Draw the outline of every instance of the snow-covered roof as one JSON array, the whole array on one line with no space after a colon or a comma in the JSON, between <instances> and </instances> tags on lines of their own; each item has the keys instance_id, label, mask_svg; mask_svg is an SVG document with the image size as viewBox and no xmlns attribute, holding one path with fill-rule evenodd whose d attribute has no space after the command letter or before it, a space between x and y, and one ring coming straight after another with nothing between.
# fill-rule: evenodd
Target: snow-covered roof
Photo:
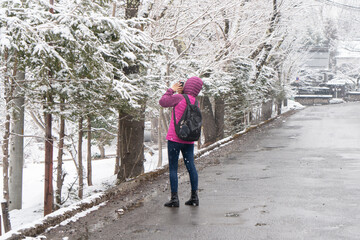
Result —
<instances>
[{"instance_id":1,"label":"snow-covered roof","mask_svg":"<svg viewBox=\"0 0 360 240\"><path fill-rule=\"evenodd\" d=\"M335 78L331 80L326 83L326 85L343 85L350 84L350 85L354 84L354 81L351 80L346 78Z\"/></svg>"},{"instance_id":2,"label":"snow-covered roof","mask_svg":"<svg viewBox=\"0 0 360 240\"><path fill-rule=\"evenodd\" d=\"M332 98L332 95L295 95L295 98Z\"/></svg>"},{"instance_id":3,"label":"snow-covered roof","mask_svg":"<svg viewBox=\"0 0 360 240\"><path fill-rule=\"evenodd\" d=\"M338 53L336 57L339 58L360 58L360 40L355 40L351 41L341 41L338 46Z\"/></svg>"},{"instance_id":4,"label":"snow-covered roof","mask_svg":"<svg viewBox=\"0 0 360 240\"><path fill-rule=\"evenodd\" d=\"M328 69L329 67L329 56L330 56L328 51L321 50L321 51L312 50L304 64L305 67L316 69Z\"/></svg>"}]
</instances>

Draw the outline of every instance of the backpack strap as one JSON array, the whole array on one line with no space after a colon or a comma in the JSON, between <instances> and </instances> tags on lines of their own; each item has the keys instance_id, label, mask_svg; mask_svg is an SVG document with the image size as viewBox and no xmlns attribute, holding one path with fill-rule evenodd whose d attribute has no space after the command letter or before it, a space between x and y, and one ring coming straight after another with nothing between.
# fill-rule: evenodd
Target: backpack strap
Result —
<instances>
[{"instance_id":1,"label":"backpack strap","mask_svg":"<svg viewBox=\"0 0 360 240\"><path fill-rule=\"evenodd\" d=\"M190 105L191 103L189 99L187 94L182 94L186 101L187 105Z\"/></svg>"},{"instance_id":2,"label":"backpack strap","mask_svg":"<svg viewBox=\"0 0 360 240\"><path fill-rule=\"evenodd\" d=\"M191 103L187 94L182 94L184 97L187 103L187 105L191 105ZM194 105L198 106L198 102L195 98L195 101Z\"/></svg>"},{"instance_id":3,"label":"backpack strap","mask_svg":"<svg viewBox=\"0 0 360 240\"><path fill-rule=\"evenodd\" d=\"M176 129L176 122L175 111L175 107L177 106L174 106L173 109L173 113L174 125ZM185 99L188 105L189 103L190 105L190 102L188 96L186 94L182 94Z\"/></svg>"},{"instance_id":4,"label":"backpack strap","mask_svg":"<svg viewBox=\"0 0 360 240\"><path fill-rule=\"evenodd\" d=\"M175 117L173 117L176 125L175 112L175 105L173 108L173 115Z\"/></svg>"}]
</instances>

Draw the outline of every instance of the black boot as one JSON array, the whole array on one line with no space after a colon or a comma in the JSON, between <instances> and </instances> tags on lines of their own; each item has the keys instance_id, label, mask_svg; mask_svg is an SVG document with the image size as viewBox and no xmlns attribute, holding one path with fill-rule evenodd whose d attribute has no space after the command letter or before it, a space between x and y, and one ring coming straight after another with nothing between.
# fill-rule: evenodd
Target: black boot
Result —
<instances>
[{"instance_id":1,"label":"black boot","mask_svg":"<svg viewBox=\"0 0 360 240\"><path fill-rule=\"evenodd\" d=\"M166 207L179 207L179 201L177 192L172 193L174 192L171 193L171 197L170 201L167 202L163 205Z\"/></svg>"},{"instance_id":2,"label":"black boot","mask_svg":"<svg viewBox=\"0 0 360 240\"><path fill-rule=\"evenodd\" d=\"M199 199L197 193L197 191L191 191L191 196L189 200L185 202L185 205L199 206Z\"/></svg>"}]
</instances>

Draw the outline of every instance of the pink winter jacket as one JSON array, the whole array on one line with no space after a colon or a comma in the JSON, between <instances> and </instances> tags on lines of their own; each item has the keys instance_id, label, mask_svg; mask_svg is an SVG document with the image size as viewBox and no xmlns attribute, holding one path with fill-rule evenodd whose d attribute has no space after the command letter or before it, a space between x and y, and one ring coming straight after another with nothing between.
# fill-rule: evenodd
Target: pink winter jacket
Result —
<instances>
[{"instance_id":1,"label":"pink winter jacket","mask_svg":"<svg viewBox=\"0 0 360 240\"><path fill-rule=\"evenodd\" d=\"M174 94L174 92L170 87L160 99L159 104L163 107L174 107L175 111L176 123L178 123L184 112L186 107L186 101L182 94ZM203 83L201 79L197 77L190 77L186 82L184 86L183 94L187 94L191 103L194 104L196 99L194 98L198 95L202 88ZM193 144L194 142L185 141L180 139L176 134L175 129L173 115L172 111L170 123L166 139L175 142L186 144Z\"/></svg>"}]
</instances>

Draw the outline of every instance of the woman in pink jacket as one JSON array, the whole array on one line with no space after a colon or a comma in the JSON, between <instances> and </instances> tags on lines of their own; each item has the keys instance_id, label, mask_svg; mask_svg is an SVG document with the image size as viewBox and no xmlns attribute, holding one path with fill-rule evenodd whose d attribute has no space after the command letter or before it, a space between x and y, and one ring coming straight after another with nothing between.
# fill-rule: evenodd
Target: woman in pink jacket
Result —
<instances>
[{"instance_id":1,"label":"woman in pink jacket","mask_svg":"<svg viewBox=\"0 0 360 240\"><path fill-rule=\"evenodd\" d=\"M177 175L179 155L181 151L190 179L191 185L191 196L189 200L185 202L185 205L199 206L199 201L197 193L198 187L198 176L194 161L194 142L189 142L182 140L176 135L173 116L173 113L172 113L168 132L166 138L168 141L168 153L169 167L171 191L171 198L169 202L166 202L164 206L169 207L179 207L178 188L178 179ZM194 104L196 99L194 98L198 95L202 88L203 83L201 79L197 77L192 77L188 79L183 88L180 82L175 84L170 88L166 92L162 97L159 102L162 107L175 107L176 122L178 123L183 114L186 107L186 101L182 94L187 94L191 103ZM181 94L173 94L176 92Z\"/></svg>"}]
</instances>

